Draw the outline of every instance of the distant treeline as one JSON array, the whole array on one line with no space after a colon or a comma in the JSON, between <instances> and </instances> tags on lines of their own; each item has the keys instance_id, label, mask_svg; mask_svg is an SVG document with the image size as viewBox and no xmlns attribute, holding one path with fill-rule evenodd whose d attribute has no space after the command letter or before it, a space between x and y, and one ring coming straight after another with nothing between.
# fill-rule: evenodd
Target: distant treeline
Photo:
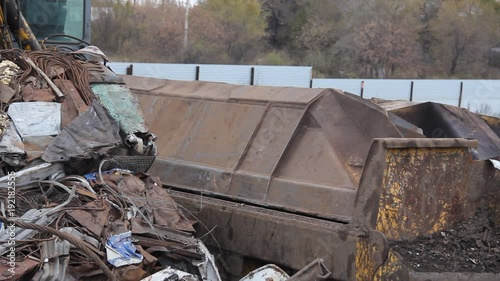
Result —
<instances>
[{"instance_id":1,"label":"distant treeline","mask_svg":"<svg viewBox=\"0 0 500 281\"><path fill-rule=\"evenodd\" d=\"M500 47L500 1L494 0L231 0L199 0L186 12L186 0L127 1L123 0L93 0L92 41L116 61L288 65L310 65L314 67L315 77L374 78L500 78L500 69L491 65L491 48Z\"/></svg>"}]
</instances>

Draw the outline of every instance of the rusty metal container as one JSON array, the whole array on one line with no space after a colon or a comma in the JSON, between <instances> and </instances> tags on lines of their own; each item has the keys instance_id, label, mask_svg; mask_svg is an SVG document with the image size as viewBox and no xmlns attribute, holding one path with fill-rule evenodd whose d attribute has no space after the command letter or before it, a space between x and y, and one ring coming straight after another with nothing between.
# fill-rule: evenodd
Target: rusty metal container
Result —
<instances>
[{"instance_id":1,"label":"rusty metal container","mask_svg":"<svg viewBox=\"0 0 500 281\"><path fill-rule=\"evenodd\" d=\"M473 156L480 143L462 138L438 139L427 138L419 127L373 103L337 90L240 86L198 82L184 82L125 76L125 80L138 99L151 130L158 135L158 156L150 171L167 185L175 199L211 230L207 244L221 249L228 264L226 271L240 277L268 261L296 271L316 258L322 258L332 273L333 280L373 280L378 272L389 263L390 241L407 240L442 230L472 215L480 204L498 205L497 194L500 187L500 175L489 162L474 160ZM496 135L486 125L487 136Z\"/></svg>"}]
</instances>

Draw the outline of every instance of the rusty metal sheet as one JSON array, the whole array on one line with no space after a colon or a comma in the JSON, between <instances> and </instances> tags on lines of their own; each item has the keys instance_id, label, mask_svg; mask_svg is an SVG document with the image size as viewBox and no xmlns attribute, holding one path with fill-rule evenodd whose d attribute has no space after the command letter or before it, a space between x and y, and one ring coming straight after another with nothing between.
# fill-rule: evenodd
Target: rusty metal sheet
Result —
<instances>
[{"instance_id":1,"label":"rusty metal sheet","mask_svg":"<svg viewBox=\"0 0 500 281\"><path fill-rule=\"evenodd\" d=\"M416 129L397 117L390 119L386 111L371 103L354 96L331 90L239 86L197 82L164 81L164 85L150 92L136 91L136 96L153 131L158 133L158 157L151 169L167 185L229 197L236 200L311 214L326 218L349 221L352 215L353 204L365 157L374 137L403 137L399 128L410 130ZM395 118L401 121L397 126L392 122ZM315 197L307 196L316 193L322 195Z\"/></svg>"},{"instance_id":2,"label":"rusty metal sheet","mask_svg":"<svg viewBox=\"0 0 500 281\"><path fill-rule=\"evenodd\" d=\"M153 90L161 87L164 86L167 80L154 78L144 77L125 75L120 76L123 80L131 90L138 91L142 91L149 92Z\"/></svg>"},{"instance_id":3,"label":"rusty metal sheet","mask_svg":"<svg viewBox=\"0 0 500 281\"><path fill-rule=\"evenodd\" d=\"M55 101L56 96L55 96L50 88L44 88L40 89L34 88L33 84L28 84L21 89L21 96L23 101L28 102L34 101L45 102L51 102Z\"/></svg>"},{"instance_id":4,"label":"rusty metal sheet","mask_svg":"<svg viewBox=\"0 0 500 281\"><path fill-rule=\"evenodd\" d=\"M110 209L110 207L108 203L104 201L93 201L89 203L84 205L80 209L70 210L66 211L68 215L73 218L90 231L98 237L100 237L102 233L103 228L108 222L108 216Z\"/></svg>"},{"instance_id":5,"label":"rusty metal sheet","mask_svg":"<svg viewBox=\"0 0 500 281\"><path fill-rule=\"evenodd\" d=\"M196 213L196 217L204 223L208 229L214 228L207 237L206 244L214 248L221 247L225 253L230 253L247 257L250 261L254 256L262 263L278 263L280 267L298 271L317 258L322 258L326 267L332 270L332 280L356 280L356 248L358 240L363 240L366 233L349 229L348 225L324 220L300 216L255 206L245 205L207 197L203 197L203 207L200 211L200 197L192 194L171 191L171 194L175 201L182 205L192 212ZM242 278L242 261L235 260L229 263L228 271ZM208 230L201 226L197 226L197 233L204 235ZM387 245L379 245L381 250Z\"/></svg>"},{"instance_id":6,"label":"rusty metal sheet","mask_svg":"<svg viewBox=\"0 0 500 281\"><path fill-rule=\"evenodd\" d=\"M62 117L61 115L62 121L61 126L64 127L70 122L88 109L88 107L83 100L74 85L70 80L66 80L57 79L53 82L62 92L65 96L65 99L61 106L62 106Z\"/></svg>"},{"instance_id":7,"label":"rusty metal sheet","mask_svg":"<svg viewBox=\"0 0 500 281\"><path fill-rule=\"evenodd\" d=\"M326 91L323 89L308 89L306 90L298 88L270 87L261 86L259 87L245 86L243 91L233 91L231 94L231 99L248 101L255 102L270 102L281 103L298 104L307 105L323 94Z\"/></svg>"},{"instance_id":8,"label":"rusty metal sheet","mask_svg":"<svg viewBox=\"0 0 500 281\"><path fill-rule=\"evenodd\" d=\"M37 136L35 137L26 137L23 139L24 147L27 157L27 161L31 161L37 158L41 158L44 153L46 149L52 142L55 138L56 137L50 136Z\"/></svg>"},{"instance_id":9,"label":"rusty metal sheet","mask_svg":"<svg viewBox=\"0 0 500 281\"><path fill-rule=\"evenodd\" d=\"M23 259L25 260L15 262L15 267L9 266L9 261L2 259L0 261L0 272L2 272L0 275L0 280L3 281L18 280L22 280L22 276L29 275L39 264L39 262L29 258Z\"/></svg>"},{"instance_id":10,"label":"rusty metal sheet","mask_svg":"<svg viewBox=\"0 0 500 281\"><path fill-rule=\"evenodd\" d=\"M0 83L0 102L5 103L9 103L13 97L14 97L15 93L14 89L3 83Z\"/></svg>"},{"instance_id":11,"label":"rusty metal sheet","mask_svg":"<svg viewBox=\"0 0 500 281\"><path fill-rule=\"evenodd\" d=\"M375 139L366 161L355 203L354 221L382 232L388 239L399 240L413 239L417 236L434 233L452 225L474 214L475 208L467 203L468 182L466 177L456 175L467 175L472 162L470 148L475 146L478 142L462 139Z\"/></svg>"},{"instance_id":12,"label":"rusty metal sheet","mask_svg":"<svg viewBox=\"0 0 500 281\"><path fill-rule=\"evenodd\" d=\"M325 91L324 89L308 89L306 90L299 88L269 87L265 86L256 87L248 86L234 85L219 83L200 82L196 81L189 82L130 76L125 75L121 76L126 84L134 91L154 93L165 96L178 96L203 99L242 101L266 103L270 101L280 103L289 103L306 105L313 101Z\"/></svg>"},{"instance_id":13,"label":"rusty metal sheet","mask_svg":"<svg viewBox=\"0 0 500 281\"><path fill-rule=\"evenodd\" d=\"M484 160L500 156L500 139L497 135L480 116L469 111L458 107L428 102L391 111L406 120L423 129L424 134L429 138L458 138L475 139L479 141L479 145L476 151L473 152L474 159L480 160Z\"/></svg>"},{"instance_id":14,"label":"rusty metal sheet","mask_svg":"<svg viewBox=\"0 0 500 281\"><path fill-rule=\"evenodd\" d=\"M500 118L490 116L480 115L481 117L495 133L500 139Z\"/></svg>"}]
</instances>

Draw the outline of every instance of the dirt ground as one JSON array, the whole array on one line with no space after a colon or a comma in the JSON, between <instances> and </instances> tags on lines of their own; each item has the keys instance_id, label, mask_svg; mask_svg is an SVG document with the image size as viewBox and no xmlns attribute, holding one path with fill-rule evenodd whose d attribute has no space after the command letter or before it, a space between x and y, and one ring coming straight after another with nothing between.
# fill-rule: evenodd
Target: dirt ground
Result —
<instances>
[{"instance_id":1,"label":"dirt ground","mask_svg":"<svg viewBox=\"0 0 500 281\"><path fill-rule=\"evenodd\" d=\"M484 210L480 210L474 217L460 224L456 225L453 229L436 233L431 236L425 236L413 241L393 242L392 246L410 265L415 271L432 272L487 272L500 273L500 229L499 225L495 225L488 211Z\"/></svg>"}]
</instances>

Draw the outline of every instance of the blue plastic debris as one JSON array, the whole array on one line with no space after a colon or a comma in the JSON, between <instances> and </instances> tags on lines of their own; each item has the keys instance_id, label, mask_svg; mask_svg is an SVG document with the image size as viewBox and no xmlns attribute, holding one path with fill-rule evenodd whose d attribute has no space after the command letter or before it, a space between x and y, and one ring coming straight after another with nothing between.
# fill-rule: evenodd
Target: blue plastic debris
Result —
<instances>
[{"instance_id":1,"label":"blue plastic debris","mask_svg":"<svg viewBox=\"0 0 500 281\"><path fill-rule=\"evenodd\" d=\"M110 174L114 172L119 172L123 174L133 174L133 171L115 168L107 171L103 171L100 173L105 174ZM97 178L99 173L97 172L93 172L95 173L91 173L84 175L84 176L87 181L93 180L97 180Z\"/></svg>"},{"instance_id":2,"label":"blue plastic debris","mask_svg":"<svg viewBox=\"0 0 500 281\"><path fill-rule=\"evenodd\" d=\"M143 256L137 252L136 247L132 244L131 233L130 231L123 233L109 237L109 238L106 244L106 249L107 259L109 263L116 267L133 264L137 264L142 262Z\"/></svg>"}]
</instances>

